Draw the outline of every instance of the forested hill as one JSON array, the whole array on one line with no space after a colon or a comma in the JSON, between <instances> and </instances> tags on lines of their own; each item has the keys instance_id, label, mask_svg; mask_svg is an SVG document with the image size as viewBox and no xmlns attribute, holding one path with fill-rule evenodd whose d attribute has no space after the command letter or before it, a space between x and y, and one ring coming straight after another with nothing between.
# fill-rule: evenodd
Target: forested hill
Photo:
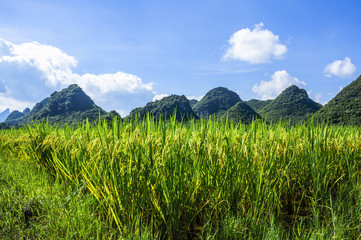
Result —
<instances>
[{"instance_id":1,"label":"forested hill","mask_svg":"<svg viewBox=\"0 0 361 240\"><path fill-rule=\"evenodd\" d=\"M315 118L319 121L328 121L332 124L342 124L361 125L361 75L358 78L346 87L341 90L334 98L321 109L316 113Z\"/></svg>"},{"instance_id":2,"label":"forested hill","mask_svg":"<svg viewBox=\"0 0 361 240\"><path fill-rule=\"evenodd\" d=\"M238 94L226 88L222 87L217 87L207 92L205 96L192 107L194 112L200 117L204 117L206 118L210 115L218 116L222 116L229 108L233 106L241 100Z\"/></svg>"},{"instance_id":3,"label":"forested hill","mask_svg":"<svg viewBox=\"0 0 361 240\"><path fill-rule=\"evenodd\" d=\"M292 85L283 91L278 97L268 104L262 108L259 112L262 117L267 119L267 121L277 122L281 119L288 121L296 122L305 120L320 109L323 106L309 98L307 93L304 89L300 89L298 86Z\"/></svg>"},{"instance_id":4,"label":"forested hill","mask_svg":"<svg viewBox=\"0 0 361 240\"><path fill-rule=\"evenodd\" d=\"M172 95L156 101L150 102L143 107L140 107L133 110L127 119L138 115L142 118L149 114L157 118L161 116L164 118L170 118L175 112L177 115L177 120L186 120L192 118L224 117L227 116L234 121L239 121L247 123L255 119L263 118L270 122L276 122L282 119L288 121L297 122L307 120L307 118L313 115L319 121L327 121L332 124L344 124L361 125L361 76L346 87L333 99L324 107L320 104L310 99L306 91L294 85L287 88L274 100L260 100L252 99L248 101L242 101L238 94L224 87L218 87L211 90L199 101L193 100L189 100L183 95ZM18 126L43 119L48 119L50 123L58 123L71 125L80 123L87 119L90 121L96 121L100 116L109 119L115 117L121 118L114 110L108 113L94 103L92 99L77 85L73 84L59 92L55 92L35 105L31 111L28 108L23 111L3 112L7 117L4 123L0 123L0 128L5 128L11 126Z\"/></svg>"},{"instance_id":5,"label":"forested hill","mask_svg":"<svg viewBox=\"0 0 361 240\"><path fill-rule=\"evenodd\" d=\"M89 96L85 94L83 90L78 85L74 84L58 92L54 92L48 97L36 104L32 110L22 113L15 111L10 114L5 122L11 125L22 125L34 121L38 121L42 119L48 119L50 123L57 123L68 124L70 125L80 123L88 118L91 121L95 121L99 116L104 116L107 114L104 110L97 106Z\"/></svg>"},{"instance_id":6,"label":"forested hill","mask_svg":"<svg viewBox=\"0 0 361 240\"><path fill-rule=\"evenodd\" d=\"M176 117L178 121L185 120L193 118L199 118L194 112L191 107L190 102L184 95L180 96L176 95L170 95L172 96L165 97L160 100L155 101L147 103L144 107L137 108L133 110L128 118L138 116L142 118L146 117L148 113L158 119L161 117L164 119L169 119L176 112Z\"/></svg>"},{"instance_id":7,"label":"forested hill","mask_svg":"<svg viewBox=\"0 0 361 240\"><path fill-rule=\"evenodd\" d=\"M230 108L229 109L223 116L223 117L227 117L231 121L240 122L248 124L257 119L262 119L262 117L244 101L240 101Z\"/></svg>"}]
</instances>

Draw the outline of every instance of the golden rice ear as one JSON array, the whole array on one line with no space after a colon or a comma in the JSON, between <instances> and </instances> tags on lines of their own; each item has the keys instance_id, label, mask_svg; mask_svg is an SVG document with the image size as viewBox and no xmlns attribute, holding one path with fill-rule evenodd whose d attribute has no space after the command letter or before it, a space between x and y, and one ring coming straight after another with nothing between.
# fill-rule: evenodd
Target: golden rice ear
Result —
<instances>
[{"instance_id":1,"label":"golden rice ear","mask_svg":"<svg viewBox=\"0 0 361 240\"><path fill-rule=\"evenodd\" d=\"M256 238L267 232L271 223L294 234L299 229L314 231L317 221L325 222L339 210L351 208L356 211L360 205L359 182L361 147L361 132L359 128L332 126L310 122L296 125L283 122L272 124L262 121L255 121L248 125L215 118L178 122L173 119L158 121L150 116L145 119L137 121L119 121L110 125L106 122L91 123L87 121L76 127L50 125L45 122L37 123L23 128L0 131L0 153L24 160L29 160L48 170L51 174L74 186L77 192L86 191L92 194L97 202L96 212L112 227L123 233L136 234L141 226L147 226L160 235L170 239L175 237L200 236L209 230L211 234L220 234L227 226L231 229L229 233L235 234L235 229L250 229L247 236ZM351 224L360 224L359 219L355 218ZM347 203L343 196L352 199ZM260 231L257 224L263 224ZM329 221L327 226L334 226ZM351 202L357 203L354 208Z\"/></svg>"}]
</instances>

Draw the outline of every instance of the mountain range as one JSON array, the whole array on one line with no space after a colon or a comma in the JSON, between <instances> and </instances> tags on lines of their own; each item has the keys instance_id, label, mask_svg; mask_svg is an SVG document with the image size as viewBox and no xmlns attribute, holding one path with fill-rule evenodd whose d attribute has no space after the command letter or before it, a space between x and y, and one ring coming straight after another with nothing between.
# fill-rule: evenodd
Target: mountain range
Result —
<instances>
[{"instance_id":1,"label":"mountain range","mask_svg":"<svg viewBox=\"0 0 361 240\"><path fill-rule=\"evenodd\" d=\"M282 119L282 120L296 122L300 121L307 120L307 117L313 114L323 107L322 105L310 99L306 91L294 85L292 85L284 90L279 96L272 101L260 108L258 111L260 115L268 120L268 121L277 122Z\"/></svg>"},{"instance_id":2,"label":"mountain range","mask_svg":"<svg viewBox=\"0 0 361 240\"><path fill-rule=\"evenodd\" d=\"M87 119L90 121L95 121L101 116L106 116L107 112L97 106L89 96L85 94L83 90L77 84L73 84L59 92L55 92L35 105L31 111L24 110L24 112L14 111L9 115L5 121L7 123L11 126L19 126L36 121L47 119L50 123L55 124L59 123L71 125L80 123Z\"/></svg>"},{"instance_id":3,"label":"mountain range","mask_svg":"<svg viewBox=\"0 0 361 240\"><path fill-rule=\"evenodd\" d=\"M154 102L149 102L143 107L134 109L131 113L127 118L138 116L142 118L146 117L148 113L158 119L161 117L165 119L169 119L171 117L176 113L176 118L178 121L191 119L192 118L199 118L194 112L191 107L190 102L184 95L180 96L176 95L172 95L163 98Z\"/></svg>"},{"instance_id":4,"label":"mountain range","mask_svg":"<svg viewBox=\"0 0 361 240\"><path fill-rule=\"evenodd\" d=\"M242 100L240 98L237 93L234 92L223 87L217 87L207 92L205 96L199 101L193 105L193 109L196 114L200 117L206 118L211 115L216 116L221 116L231 107Z\"/></svg>"},{"instance_id":5,"label":"mountain range","mask_svg":"<svg viewBox=\"0 0 361 240\"><path fill-rule=\"evenodd\" d=\"M361 125L361 75L356 80L344 88L330 101L319 111L315 114L315 118L320 121L327 121L332 124L340 124L357 125Z\"/></svg>"},{"instance_id":6,"label":"mountain range","mask_svg":"<svg viewBox=\"0 0 361 240\"><path fill-rule=\"evenodd\" d=\"M260 100L252 99L248 101L242 101L238 94L224 87L218 87L211 90L199 101L195 100L189 100L184 96L172 95L156 101L147 103L144 107L140 107L133 110L125 119L129 119L136 116L142 118L146 117L148 113L158 119L161 117L168 120L176 112L176 119L180 121L182 120L215 117L227 117L232 121L240 121L244 123L249 123L253 120L259 119L263 119L268 122L276 122L280 120L295 122L304 121L312 115L318 121L327 121L332 124L342 124L361 125L361 76L342 90L337 96L324 106L310 99L305 90L293 85L284 90L278 97L273 100ZM0 128L12 126L19 126L39 120L46 119L53 124L65 124L72 125L82 123L86 118L90 121L95 121L100 118L104 118L110 120L115 117L120 118L120 115L114 111L108 113L94 103L92 99L77 85L73 84L59 92L55 92L35 105L31 110L28 108L21 112L16 110L10 113L8 109L0 113L0 117L7 116L5 122L0 124Z\"/></svg>"}]
</instances>

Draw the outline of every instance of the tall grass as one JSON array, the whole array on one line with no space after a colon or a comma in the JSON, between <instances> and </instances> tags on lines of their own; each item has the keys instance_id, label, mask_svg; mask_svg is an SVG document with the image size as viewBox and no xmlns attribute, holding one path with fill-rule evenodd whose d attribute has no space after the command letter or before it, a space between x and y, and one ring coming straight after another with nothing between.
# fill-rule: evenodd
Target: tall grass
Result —
<instances>
[{"instance_id":1,"label":"tall grass","mask_svg":"<svg viewBox=\"0 0 361 240\"><path fill-rule=\"evenodd\" d=\"M117 239L117 230L102 223L100 217L94 213L97 204L93 196L88 192L86 192L84 186L76 188L72 186L66 186L66 182L60 182L55 179L45 170L41 167L35 166L32 162L15 159L9 159L0 154L0 239L28 239L26 240L38 239Z\"/></svg>"},{"instance_id":2,"label":"tall grass","mask_svg":"<svg viewBox=\"0 0 361 240\"><path fill-rule=\"evenodd\" d=\"M56 176L75 186L85 185L98 201L98 212L106 223L117 229L121 235L129 238L152 235L156 238L178 239L193 238L205 239L292 238L339 238L360 239L361 233L361 141L360 128L340 126L316 125L311 121L297 125L282 123L269 125L264 122L254 122L248 126L221 119L177 122L175 116L169 121L156 121L149 116L143 120L135 119L125 122L114 119L111 124L105 121L94 124L87 122L77 127L58 127L43 123L16 130L1 131L0 136L0 151L8 155L34 161L43 166Z\"/></svg>"}]
</instances>

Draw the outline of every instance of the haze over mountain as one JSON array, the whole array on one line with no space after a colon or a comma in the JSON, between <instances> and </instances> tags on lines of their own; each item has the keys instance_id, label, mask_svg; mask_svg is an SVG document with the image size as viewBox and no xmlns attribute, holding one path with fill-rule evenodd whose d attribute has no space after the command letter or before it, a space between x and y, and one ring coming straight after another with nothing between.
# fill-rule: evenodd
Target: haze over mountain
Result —
<instances>
[{"instance_id":1,"label":"haze over mountain","mask_svg":"<svg viewBox=\"0 0 361 240\"><path fill-rule=\"evenodd\" d=\"M216 116L222 116L229 108L233 106L241 100L238 94L226 88L222 87L217 87L207 92L205 96L199 101L193 105L192 109L199 117L206 118L211 115Z\"/></svg>"},{"instance_id":2,"label":"haze over mountain","mask_svg":"<svg viewBox=\"0 0 361 240\"><path fill-rule=\"evenodd\" d=\"M0 122L1 122L5 121L8 116L10 113L10 109L8 108L6 109L0 113Z\"/></svg>"},{"instance_id":3,"label":"haze over mountain","mask_svg":"<svg viewBox=\"0 0 361 240\"><path fill-rule=\"evenodd\" d=\"M19 122L25 115L21 112L17 110L15 110L11 112L8 116L5 121L5 123L10 124L8 125L12 126Z\"/></svg>"},{"instance_id":4,"label":"haze over mountain","mask_svg":"<svg viewBox=\"0 0 361 240\"><path fill-rule=\"evenodd\" d=\"M321 109L316 113L315 118L321 121L328 121L332 124L342 124L361 125L361 76L360 76L350 84L344 88L328 103Z\"/></svg>"},{"instance_id":5,"label":"haze over mountain","mask_svg":"<svg viewBox=\"0 0 361 240\"><path fill-rule=\"evenodd\" d=\"M323 106L309 98L307 93L304 89L300 89L298 86L292 85L283 91L279 96L259 110L259 114L268 121L276 122L280 120L280 119L288 121L290 119L294 122L305 120L307 119L308 115L311 115L318 111Z\"/></svg>"}]
</instances>

